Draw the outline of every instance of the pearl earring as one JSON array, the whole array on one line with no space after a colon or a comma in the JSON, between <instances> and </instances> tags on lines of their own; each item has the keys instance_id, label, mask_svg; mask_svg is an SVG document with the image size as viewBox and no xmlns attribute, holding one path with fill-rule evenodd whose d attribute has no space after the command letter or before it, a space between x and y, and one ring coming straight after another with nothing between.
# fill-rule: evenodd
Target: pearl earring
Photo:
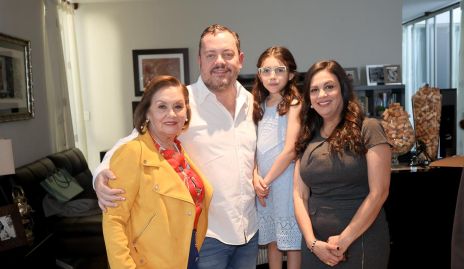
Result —
<instances>
[{"instance_id":1,"label":"pearl earring","mask_svg":"<svg viewBox=\"0 0 464 269\"><path fill-rule=\"evenodd\" d=\"M146 129L149 122L149 121L148 117L143 124L141 126L141 130L142 132Z\"/></svg>"}]
</instances>

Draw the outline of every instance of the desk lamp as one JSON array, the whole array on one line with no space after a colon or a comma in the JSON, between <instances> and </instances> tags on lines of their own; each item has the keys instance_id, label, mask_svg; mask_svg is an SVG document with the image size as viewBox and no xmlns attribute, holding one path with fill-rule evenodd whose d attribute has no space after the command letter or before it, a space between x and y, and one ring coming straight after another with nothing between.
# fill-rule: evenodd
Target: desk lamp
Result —
<instances>
[{"instance_id":1,"label":"desk lamp","mask_svg":"<svg viewBox=\"0 0 464 269\"><path fill-rule=\"evenodd\" d=\"M12 143L11 139L0 139L0 194L4 200L4 204L9 204L9 200L4 191L3 185L4 187L3 179L7 179L6 175L10 175L15 174L15 169L13 153L12 148Z\"/></svg>"}]
</instances>

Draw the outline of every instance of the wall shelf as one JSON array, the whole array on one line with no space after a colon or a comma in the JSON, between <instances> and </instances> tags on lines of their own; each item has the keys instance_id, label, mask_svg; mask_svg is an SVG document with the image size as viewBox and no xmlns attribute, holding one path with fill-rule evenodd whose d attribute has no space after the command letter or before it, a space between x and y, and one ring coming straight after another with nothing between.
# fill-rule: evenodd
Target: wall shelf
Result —
<instances>
[{"instance_id":1,"label":"wall shelf","mask_svg":"<svg viewBox=\"0 0 464 269\"><path fill-rule=\"evenodd\" d=\"M388 108L389 104L397 102L404 108L405 104L405 84L395 84L393 85L380 85L374 86L360 85L354 87L354 91L362 105L366 116L380 118L385 108ZM254 73L253 74L239 75L238 80L247 90L251 91L255 77ZM297 85L302 91L304 78L304 73L297 73Z\"/></svg>"},{"instance_id":2,"label":"wall shelf","mask_svg":"<svg viewBox=\"0 0 464 269\"><path fill-rule=\"evenodd\" d=\"M392 103L399 103L404 109L405 101L405 85L401 84L396 85L384 85L370 86L362 85L354 87L354 91L362 105L366 116L371 117L375 117L380 118L384 110Z\"/></svg>"}]
</instances>

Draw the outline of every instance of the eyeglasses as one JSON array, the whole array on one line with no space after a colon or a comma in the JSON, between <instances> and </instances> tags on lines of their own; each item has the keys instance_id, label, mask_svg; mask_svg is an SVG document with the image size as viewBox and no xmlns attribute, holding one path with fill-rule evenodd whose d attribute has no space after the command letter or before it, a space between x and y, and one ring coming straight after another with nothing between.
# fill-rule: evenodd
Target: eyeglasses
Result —
<instances>
[{"instance_id":1,"label":"eyeglasses","mask_svg":"<svg viewBox=\"0 0 464 269\"><path fill-rule=\"evenodd\" d=\"M259 75L260 74L264 76L270 76L273 71L276 75L282 75L286 73L287 71L287 67L285 66L279 66L275 67L264 67L258 68Z\"/></svg>"}]
</instances>

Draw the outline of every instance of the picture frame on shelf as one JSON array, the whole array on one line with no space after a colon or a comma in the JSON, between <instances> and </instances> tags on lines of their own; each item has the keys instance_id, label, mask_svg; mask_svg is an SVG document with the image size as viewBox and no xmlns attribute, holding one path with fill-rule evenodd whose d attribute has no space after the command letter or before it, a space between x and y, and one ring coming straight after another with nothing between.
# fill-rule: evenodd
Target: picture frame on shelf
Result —
<instances>
[{"instance_id":1,"label":"picture frame on shelf","mask_svg":"<svg viewBox=\"0 0 464 269\"><path fill-rule=\"evenodd\" d=\"M366 73L367 85L369 86L384 85L384 65L366 65Z\"/></svg>"},{"instance_id":2,"label":"picture frame on shelf","mask_svg":"<svg viewBox=\"0 0 464 269\"><path fill-rule=\"evenodd\" d=\"M0 252L6 250L25 245L28 243L22 222L22 220L17 207L14 203L9 205L3 206L0 207Z\"/></svg>"},{"instance_id":3,"label":"picture frame on shelf","mask_svg":"<svg viewBox=\"0 0 464 269\"><path fill-rule=\"evenodd\" d=\"M348 77L348 79L352 82L352 86L356 86L360 85L360 81L359 77L358 68L356 67L346 67L348 68L344 68L345 72Z\"/></svg>"},{"instance_id":4,"label":"picture frame on shelf","mask_svg":"<svg viewBox=\"0 0 464 269\"><path fill-rule=\"evenodd\" d=\"M385 85L396 85L401 84L401 70L400 65L385 65L384 68L384 81Z\"/></svg>"},{"instance_id":5,"label":"picture frame on shelf","mask_svg":"<svg viewBox=\"0 0 464 269\"><path fill-rule=\"evenodd\" d=\"M0 122L5 122L32 119L34 116L34 101L32 93L32 75L31 52L31 46L30 41L0 33Z\"/></svg>"},{"instance_id":6,"label":"picture frame on shelf","mask_svg":"<svg viewBox=\"0 0 464 269\"><path fill-rule=\"evenodd\" d=\"M134 75L135 96L143 96L144 88L153 77L160 75L170 75L175 77L180 80L183 84L187 85L190 84L189 73L188 48L175 48L169 49L150 49L132 50Z\"/></svg>"}]
</instances>

